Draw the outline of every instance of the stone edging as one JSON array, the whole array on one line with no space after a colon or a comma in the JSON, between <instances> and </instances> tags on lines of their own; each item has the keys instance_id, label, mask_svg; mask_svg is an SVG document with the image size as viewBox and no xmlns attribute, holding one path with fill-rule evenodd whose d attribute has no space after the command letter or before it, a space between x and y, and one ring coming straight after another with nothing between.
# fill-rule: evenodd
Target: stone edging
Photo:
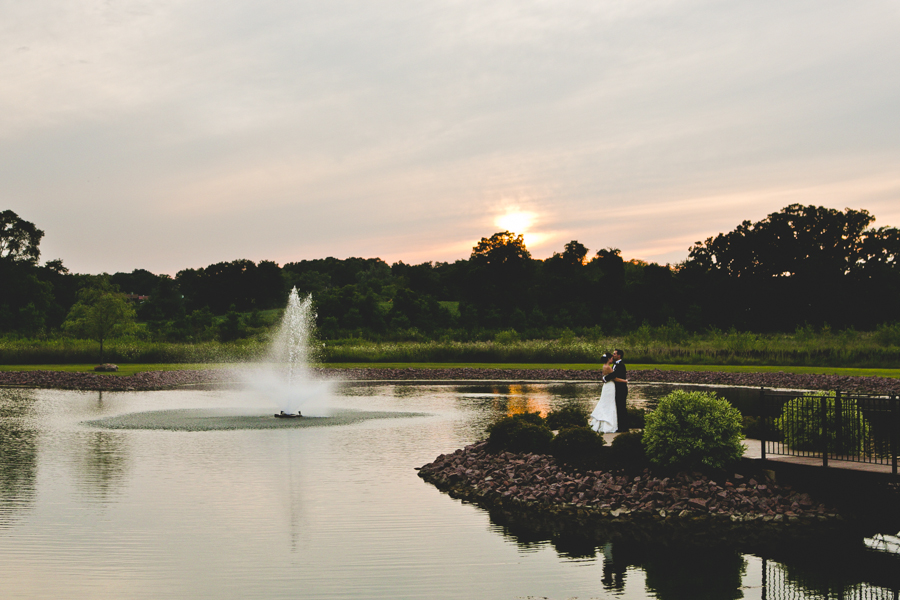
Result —
<instances>
[{"instance_id":1,"label":"stone edging","mask_svg":"<svg viewBox=\"0 0 900 600\"><path fill-rule=\"evenodd\" d=\"M698 473L680 473L672 477L656 477L646 471L642 475L634 476L598 471L572 474L560 467L551 456L490 451L485 441L439 457L417 470L420 477L455 498L476 504L490 511L503 513L508 521L529 521L553 529L596 530L597 535L618 531L630 536L645 535L654 539L681 539L687 534L695 541L725 539L753 544L778 543L788 531L793 538L817 537L827 531L831 536L850 531L853 524L833 508L817 502L810 497L762 477L757 479L736 474L720 484Z\"/></svg>"},{"instance_id":2,"label":"stone edging","mask_svg":"<svg viewBox=\"0 0 900 600\"><path fill-rule=\"evenodd\" d=\"M242 369L206 369L202 370L151 371L126 376L114 376L88 372L36 371L0 371L0 386L103 391L130 391L167 389L190 385L226 383L240 381ZM668 371L652 369L629 371L629 379L636 383L666 383L720 385L793 389L821 389L873 394L900 394L900 379L876 377L855 377L831 375L809 375L778 372L734 373L707 371ZM375 380L392 381L600 381L600 370L453 368L449 369L393 368L372 367L347 369L319 368L313 370L321 378L367 381Z\"/></svg>"}]
</instances>

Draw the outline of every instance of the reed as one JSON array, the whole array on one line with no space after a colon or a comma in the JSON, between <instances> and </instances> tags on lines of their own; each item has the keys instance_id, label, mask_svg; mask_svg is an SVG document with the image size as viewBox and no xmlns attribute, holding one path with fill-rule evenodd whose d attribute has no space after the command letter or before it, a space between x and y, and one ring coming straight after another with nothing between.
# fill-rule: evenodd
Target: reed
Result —
<instances>
[{"instance_id":1,"label":"reed","mask_svg":"<svg viewBox=\"0 0 900 600\"><path fill-rule=\"evenodd\" d=\"M655 339L639 330L630 336L575 336L570 332L559 339L519 339L504 331L493 340L457 341L375 341L360 339L333 340L325 342L321 357L324 363L429 363L594 364L603 352L618 348L626 349L626 360L632 364L784 366L876 368L895 368L900 366L900 341L882 331L840 333L799 331L792 334L769 334L711 331L675 341ZM258 359L266 350L265 336L229 342L201 342L195 343L157 342L139 339L120 339L109 342L106 351L106 361L120 363L226 363ZM92 341L59 337L43 339L0 338L0 364L86 364L98 361L98 346Z\"/></svg>"},{"instance_id":2,"label":"reed","mask_svg":"<svg viewBox=\"0 0 900 600\"><path fill-rule=\"evenodd\" d=\"M219 363L238 362L257 358L266 347L259 342L246 340L233 342L173 343L123 339L110 341L105 346L104 361L115 363ZM0 339L0 364L13 365L40 364L89 364L98 362L98 346L94 341L64 338L42 340L24 339Z\"/></svg>"}]
</instances>

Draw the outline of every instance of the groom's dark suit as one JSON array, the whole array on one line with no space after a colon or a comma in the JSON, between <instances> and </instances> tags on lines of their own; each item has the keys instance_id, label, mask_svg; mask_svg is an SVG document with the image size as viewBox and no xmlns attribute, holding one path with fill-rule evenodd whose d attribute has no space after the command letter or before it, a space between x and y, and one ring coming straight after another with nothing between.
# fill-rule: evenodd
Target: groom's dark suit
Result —
<instances>
[{"instance_id":1,"label":"groom's dark suit","mask_svg":"<svg viewBox=\"0 0 900 600\"><path fill-rule=\"evenodd\" d=\"M615 400L617 416L620 431L624 430L623 423L627 422L626 404L628 389L628 384L624 382L615 381ZM614 370L608 377L609 380L622 379L627 379L627 371L624 361L621 359L614 363Z\"/></svg>"}]
</instances>

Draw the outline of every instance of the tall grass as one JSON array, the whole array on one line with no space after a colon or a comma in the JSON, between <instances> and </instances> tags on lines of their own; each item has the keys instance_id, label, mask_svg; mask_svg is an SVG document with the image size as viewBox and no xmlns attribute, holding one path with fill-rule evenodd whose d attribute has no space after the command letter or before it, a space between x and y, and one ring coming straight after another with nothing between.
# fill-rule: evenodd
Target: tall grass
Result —
<instances>
[{"instance_id":1,"label":"tall grass","mask_svg":"<svg viewBox=\"0 0 900 600\"><path fill-rule=\"evenodd\" d=\"M640 328L627 337L577 337L571 334L556 340L521 340L512 332L499 332L493 341L369 341L357 339L327 341L320 356L325 363L533 363L562 364L595 363L603 352L623 347L628 362L646 364L850 367L859 368L900 368L900 339L890 328L868 333L850 331L840 332L799 330L792 334L759 334L747 332L712 330L699 335L678 333L667 340L654 339L661 336L652 330ZM172 343L130 339L112 340L105 346L105 361L131 363L213 363L247 361L259 358L266 350L265 336L229 342ZM89 364L99 361L98 345L93 341L57 338L43 340L0 338L0 364Z\"/></svg>"},{"instance_id":2,"label":"tall grass","mask_svg":"<svg viewBox=\"0 0 900 600\"><path fill-rule=\"evenodd\" d=\"M211 363L236 362L255 359L266 349L263 343L250 340L241 340L234 342L171 343L134 340L113 340L106 343L104 349L104 361L115 363ZM31 364L89 364L99 362L99 347L95 341L63 338L46 340L0 339L0 364L14 365Z\"/></svg>"},{"instance_id":3,"label":"tall grass","mask_svg":"<svg viewBox=\"0 0 900 600\"><path fill-rule=\"evenodd\" d=\"M628 362L647 364L795 366L815 366L889 368L900 366L900 349L897 345L885 346L878 343L873 334L796 336L792 335L764 335L742 332L723 333L714 331L679 343L633 337L612 337L589 340L581 338L554 340L516 340L507 335L498 335L498 341L455 342L371 342L356 340L332 342L326 345L324 356L325 362L403 362L530 363L595 363L603 352L624 348Z\"/></svg>"}]
</instances>

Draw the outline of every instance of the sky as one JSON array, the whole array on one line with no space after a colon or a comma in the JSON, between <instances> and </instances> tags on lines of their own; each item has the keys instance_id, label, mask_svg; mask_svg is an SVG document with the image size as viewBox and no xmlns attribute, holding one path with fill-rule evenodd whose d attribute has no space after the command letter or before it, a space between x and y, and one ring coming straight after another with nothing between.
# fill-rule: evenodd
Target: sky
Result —
<instances>
[{"instance_id":1,"label":"sky","mask_svg":"<svg viewBox=\"0 0 900 600\"><path fill-rule=\"evenodd\" d=\"M753 0L547 0L318 0L190 0L0 0L0 210L10 209L44 231L41 261L59 258L75 273L126 272L139 268L162 274L239 259L287 262L328 257L373 257L415 264L468 258L476 242L506 228L520 234L535 258L546 258L576 239L591 250L618 247L625 258L675 264L685 259L692 244L796 203L869 210L879 226L900 226L900 4L894 0Z\"/></svg>"}]
</instances>

